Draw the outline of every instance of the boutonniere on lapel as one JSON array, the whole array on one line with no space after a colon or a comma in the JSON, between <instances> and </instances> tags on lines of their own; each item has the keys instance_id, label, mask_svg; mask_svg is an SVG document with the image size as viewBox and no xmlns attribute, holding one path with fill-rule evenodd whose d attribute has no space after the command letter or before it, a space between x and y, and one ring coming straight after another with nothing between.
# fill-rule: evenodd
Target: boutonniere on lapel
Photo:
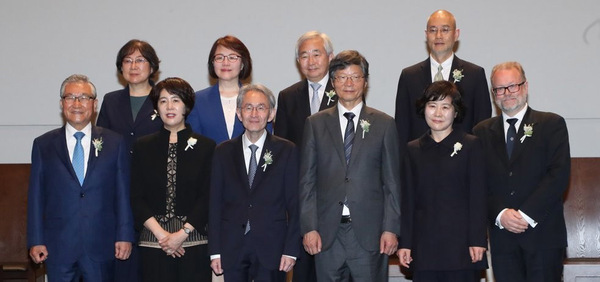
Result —
<instances>
[{"instance_id":1,"label":"boutonniere on lapel","mask_svg":"<svg viewBox=\"0 0 600 282\"><path fill-rule=\"evenodd\" d=\"M462 73L463 70L455 69L452 73L454 81L454 83L460 82L461 80L464 76Z\"/></svg>"},{"instance_id":2,"label":"boutonniere on lapel","mask_svg":"<svg viewBox=\"0 0 600 282\"><path fill-rule=\"evenodd\" d=\"M336 94L335 90L331 90L327 92L325 92L325 94L328 98L327 106L329 106L330 103L333 102L333 98Z\"/></svg>"},{"instance_id":3,"label":"boutonniere on lapel","mask_svg":"<svg viewBox=\"0 0 600 282\"><path fill-rule=\"evenodd\" d=\"M266 171L267 166L273 163L273 156L271 151L267 150L266 150L263 156L264 163L261 167L263 168L263 172Z\"/></svg>"},{"instance_id":4,"label":"boutonniere on lapel","mask_svg":"<svg viewBox=\"0 0 600 282\"><path fill-rule=\"evenodd\" d=\"M368 133L371 125L368 120L362 119L359 122L360 126L363 130L362 135L363 140L365 137L365 133Z\"/></svg>"},{"instance_id":5,"label":"boutonniere on lapel","mask_svg":"<svg viewBox=\"0 0 600 282\"><path fill-rule=\"evenodd\" d=\"M98 138L92 140L92 143L94 147L95 151L95 157L98 157L99 152L102 150L103 141L101 136L98 140Z\"/></svg>"},{"instance_id":6,"label":"boutonniere on lapel","mask_svg":"<svg viewBox=\"0 0 600 282\"><path fill-rule=\"evenodd\" d=\"M459 142L456 142L453 147L454 149L454 150L451 154L450 156L453 157L453 156L458 154L458 153L462 148L463 145Z\"/></svg>"},{"instance_id":7,"label":"boutonniere on lapel","mask_svg":"<svg viewBox=\"0 0 600 282\"><path fill-rule=\"evenodd\" d=\"M533 127L534 123L530 123L532 124L525 124L523 128L524 130L524 134L520 139L520 141L522 144L527 137L532 137L533 133Z\"/></svg>"},{"instance_id":8,"label":"boutonniere on lapel","mask_svg":"<svg viewBox=\"0 0 600 282\"><path fill-rule=\"evenodd\" d=\"M191 137L187 140L187 145L184 150L185 151L189 150L187 149L189 148L194 149L193 146L196 145L197 141L197 139L192 137Z\"/></svg>"},{"instance_id":9,"label":"boutonniere on lapel","mask_svg":"<svg viewBox=\"0 0 600 282\"><path fill-rule=\"evenodd\" d=\"M158 115L158 113L155 109L154 112L151 116L151 120L154 121Z\"/></svg>"}]
</instances>

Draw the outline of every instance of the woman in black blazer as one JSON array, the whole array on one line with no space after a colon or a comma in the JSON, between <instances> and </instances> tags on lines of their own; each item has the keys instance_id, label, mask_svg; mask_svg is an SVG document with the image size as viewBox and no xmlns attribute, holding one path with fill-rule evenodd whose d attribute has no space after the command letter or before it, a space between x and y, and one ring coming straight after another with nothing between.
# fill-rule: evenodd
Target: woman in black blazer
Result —
<instances>
[{"instance_id":1,"label":"woman in black blazer","mask_svg":"<svg viewBox=\"0 0 600 282\"><path fill-rule=\"evenodd\" d=\"M159 132L140 138L133 146L131 191L132 205L136 227L141 233L139 242L142 265L143 281L210 281L211 277L210 261L207 252L208 199L210 168L215 145L214 141L193 132L185 120L194 104L194 92L190 85L180 78L167 78L156 85L149 96L164 126Z\"/></svg>"},{"instance_id":2,"label":"woman in black blazer","mask_svg":"<svg viewBox=\"0 0 600 282\"><path fill-rule=\"evenodd\" d=\"M484 162L481 144L478 138L452 126L455 120L459 121L464 115L465 109L462 103L460 94L453 83L446 81L439 81L432 84L426 89L423 97L417 101L417 109L419 114L424 117L430 129L420 138L409 142L402 169L402 221L400 247L398 254L401 265L412 268L414 281L479 281L482 269L488 268L485 252L487 246L486 229L486 192Z\"/></svg>"}]
</instances>

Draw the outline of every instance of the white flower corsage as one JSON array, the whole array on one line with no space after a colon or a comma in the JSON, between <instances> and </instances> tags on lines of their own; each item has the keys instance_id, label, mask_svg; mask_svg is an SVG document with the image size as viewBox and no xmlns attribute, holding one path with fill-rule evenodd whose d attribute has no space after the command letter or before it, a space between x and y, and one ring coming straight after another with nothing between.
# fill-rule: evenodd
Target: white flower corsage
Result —
<instances>
[{"instance_id":1,"label":"white flower corsage","mask_svg":"<svg viewBox=\"0 0 600 282\"><path fill-rule=\"evenodd\" d=\"M369 124L368 120L361 119L359 123L363 131L362 133L362 137L364 140L365 134L366 133L368 133L370 128L370 122Z\"/></svg>"},{"instance_id":2,"label":"white flower corsage","mask_svg":"<svg viewBox=\"0 0 600 282\"><path fill-rule=\"evenodd\" d=\"M463 70L455 69L452 73L454 81L454 83L460 82L461 80L464 76L462 73Z\"/></svg>"},{"instance_id":3,"label":"white flower corsage","mask_svg":"<svg viewBox=\"0 0 600 282\"><path fill-rule=\"evenodd\" d=\"M529 124L525 124L523 128L524 130L524 134L520 139L520 141L522 144L527 137L532 137L533 133L533 123Z\"/></svg>"},{"instance_id":4,"label":"white flower corsage","mask_svg":"<svg viewBox=\"0 0 600 282\"><path fill-rule=\"evenodd\" d=\"M185 149L183 150L186 151L187 151L188 148L194 149L193 146L196 145L197 141L197 139L192 137L190 137L187 141L187 145Z\"/></svg>"},{"instance_id":5,"label":"white flower corsage","mask_svg":"<svg viewBox=\"0 0 600 282\"><path fill-rule=\"evenodd\" d=\"M272 152L268 150L266 150L263 156L264 163L261 167L263 168L263 172L266 171L267 166L273 163L273 159Z\"/></svg>"},{"instance_id":6,"label":"white flower corsage","mask_svg":"<svg viewBox=\"0 0 600 282\"><path fill-rule=\"evenodd\" d=\"M328 98L327 106L329 106L330 102L333 102L333 99L332 99L336 94L335 90L331 90L327 92L325 92L325 94Z\"/></svg>"},{"instance_id":7,"label":"white flower corsage","mask_svg":"<svg viewBox=\"0 0 600 282\"><path fill-rule=\"evenodd\" d=\"M454 150L450 156L453 157L455 155L457 155L458 151L460 151L462 148L462 144L460 142L456 142L454 145Z\"/></svg>"},{"instance_id":8,"label":"white flower corsage","mask_svg":"<svg viewBox=\"0 0 600 282\"><path fill-rule=\"evenodd\" d=\"M102 150L103 141L101 136L99 139L93 139L92 143L95 149L95 156L98 157L98 153Z\"/></svg>"},{"instance_id":9,"label":"white flower corsage","mask_svg":"<svg viewBox=\"0 0 600 282\"><path fill-rule=\"evenodd\" d=\"M158 113L155 109L154 112L151 116L151 119L152 121L155 120L158 115Z\"/></svg>"}]
</instances>

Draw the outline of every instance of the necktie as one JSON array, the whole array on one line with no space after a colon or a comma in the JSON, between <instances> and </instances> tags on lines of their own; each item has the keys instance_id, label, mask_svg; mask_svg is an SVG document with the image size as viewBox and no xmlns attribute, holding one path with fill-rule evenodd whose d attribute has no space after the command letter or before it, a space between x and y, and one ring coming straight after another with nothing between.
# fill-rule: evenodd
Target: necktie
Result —
<instances>
[{"instance_id":1,"label":"necktie","mask_svg":"<svg viewBox=\"0 0 600 282\"><path fill-rule=\"evenodd\" d=\"M442 70L443 68L441 64L438 67L438 71L435 75L434 78L434 82L441 81L443 80Z\"/></svg>"},{"instance_id":2,"label":"necktie","mask_svg":"<svg viewBox=\"0 0 600 282\"><path fill-rule=\"evenodd\" d=\"M83 183L84 177L84 151L81 143L81 139L86 135L82 132L77 132L73 135L76 139L76 144L73 153L72 165L79 181L80 185L84 184Z\"/></svg>"},{"instance_id":3,"label":"necktie","mask_svg":"<svg viewBox=\"0 0 600 282\"><path fill-rule=\"evenodd\" d=\"M344 150L346 161L347 165L348 164L350 159L352 148L355 133L354 130L354 124L353 119L355 116L355 114L351 112L347 112L343 114L348 120L344 136Z\"/></svg>"},{"instance_id":4,"label":"necktie","mask_svg":"<svg viewBox=\"0 0 600 282\"><path fill-rule=\"evenodd\" d=\"M250 187L251 187L253 182L254 178L257 168L257 163L255 154L258 147L257 145L251 144L253 145L249 145L249 147L251 150L251 155L249 163L248 178Z\"/></svg>"},{"instance_id":5,"label":"necktie","mask_svg":"<svg viewBox=\"0 0 600 282\"><path fill-rule=\"evenodd\" d=\"M509 126L506 136L506 146L507 152L509 159L510 159L513 149L516 137L516 130L515 123L516 123L518 119L514 118L513 118L505 120L509 123Z\"/></svg>"},{"instance_id":6,"label":"necktie","mask_svg":"<svg viewBox=\"0 0 600 282\"><path fill-rule=\"evenodd\" d=\"M313 114L319 111L320 103L319 99L318 90L320 89L321 85L317 83L311 83L310 85L313 90L313 93L311 101L311 114Z\"/></svg>"}]
</instances>

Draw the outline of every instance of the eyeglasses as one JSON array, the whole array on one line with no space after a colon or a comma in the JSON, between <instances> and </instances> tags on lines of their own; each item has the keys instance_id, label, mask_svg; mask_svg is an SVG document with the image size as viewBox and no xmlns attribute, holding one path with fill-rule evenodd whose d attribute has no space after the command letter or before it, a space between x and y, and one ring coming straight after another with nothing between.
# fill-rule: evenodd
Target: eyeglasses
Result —
<instances>
[{"instance_id":1,"label":"eyeglasses","mask_svg":"<svg viewBox=\"0 0 600 282\"><path fill-rule=\"evenodd\" d=\"M430 26L432 27L427 28L426 32L430 34L437 34L439 30L443 35L447 35L452 29L448 26L444 26L440 28L434 26Z\"/></svg>"},{"instance_id":2,"label":"eyeglasses","mask_svg":"<svg viewBox=\"0 0 600 282\"><path fill-rule=\"evenodd\" d=\"M270 108L262 104L255 106L249 104L245 106L241 109L246 113L251 113L255 110L259 113L263 113L267 112Z\"/></svg>"},{"instance_id":3,"label":"eyeglasses","mask_svg":"<svg viewBox=\"0 0 600 282\"><path fill-rule=\"evenodd\" d=\"M95 100L95 97L91 97L93 96L83 94L79 96L71 94L70 94L62 97L62 98L66 103L71 104L75 103L75 101L79 101L82 104L86 104L93 100Z\"/></svg>"},{"instance_id":4,"label":"eyeglasses","mask_svg":"<svg viewBox=\"0 0 600 282\"><path fill-rule=\"evenodd\" d=\"M344 83L349 79L354 83L359 81L364 78L364 76L354 75L350 76L335 76L334 78L336 82Z\"/></svg>"},{"instance_id":5,"label":"eyeglasses","mask_svg":"<svg viewBox=\"0 0 600 282\"><path fill-rule=\"evenodd\" d=\"M506 90L507 91L510 93L514 93L519 91L522 85L523 85L527 82L525 81L522 82L517 84L513 84L505 87L500 87L492 88L492 92L497 96L501 96L506 94Z\"/></svg>"},{"instance_id":6,"label":"eyeglasses","mask_svg":"<svg viewBox=\"0 0 600 282\"><path fill-rule=\"evenodd\" d=\"M130 65L134 63L140 65L138 64L142 64L148 62L145 58L141 57L139 57L134 59L128 58L123 59L122 64L125 65Z\"/></svg>"},{"instance_id":7,"label":"eyeglasses","mask_svg":"<svg viewBox=\"0 0 600 282\"><path fill-rule=\"evenodd\" d=\"M239 55L234 54L226 55L221 54L217 54L213 57L213 61L217 63L222 63L227 58L228 61L231 62L235 62L242 57Z\"/></svg>"}]
</instances>

